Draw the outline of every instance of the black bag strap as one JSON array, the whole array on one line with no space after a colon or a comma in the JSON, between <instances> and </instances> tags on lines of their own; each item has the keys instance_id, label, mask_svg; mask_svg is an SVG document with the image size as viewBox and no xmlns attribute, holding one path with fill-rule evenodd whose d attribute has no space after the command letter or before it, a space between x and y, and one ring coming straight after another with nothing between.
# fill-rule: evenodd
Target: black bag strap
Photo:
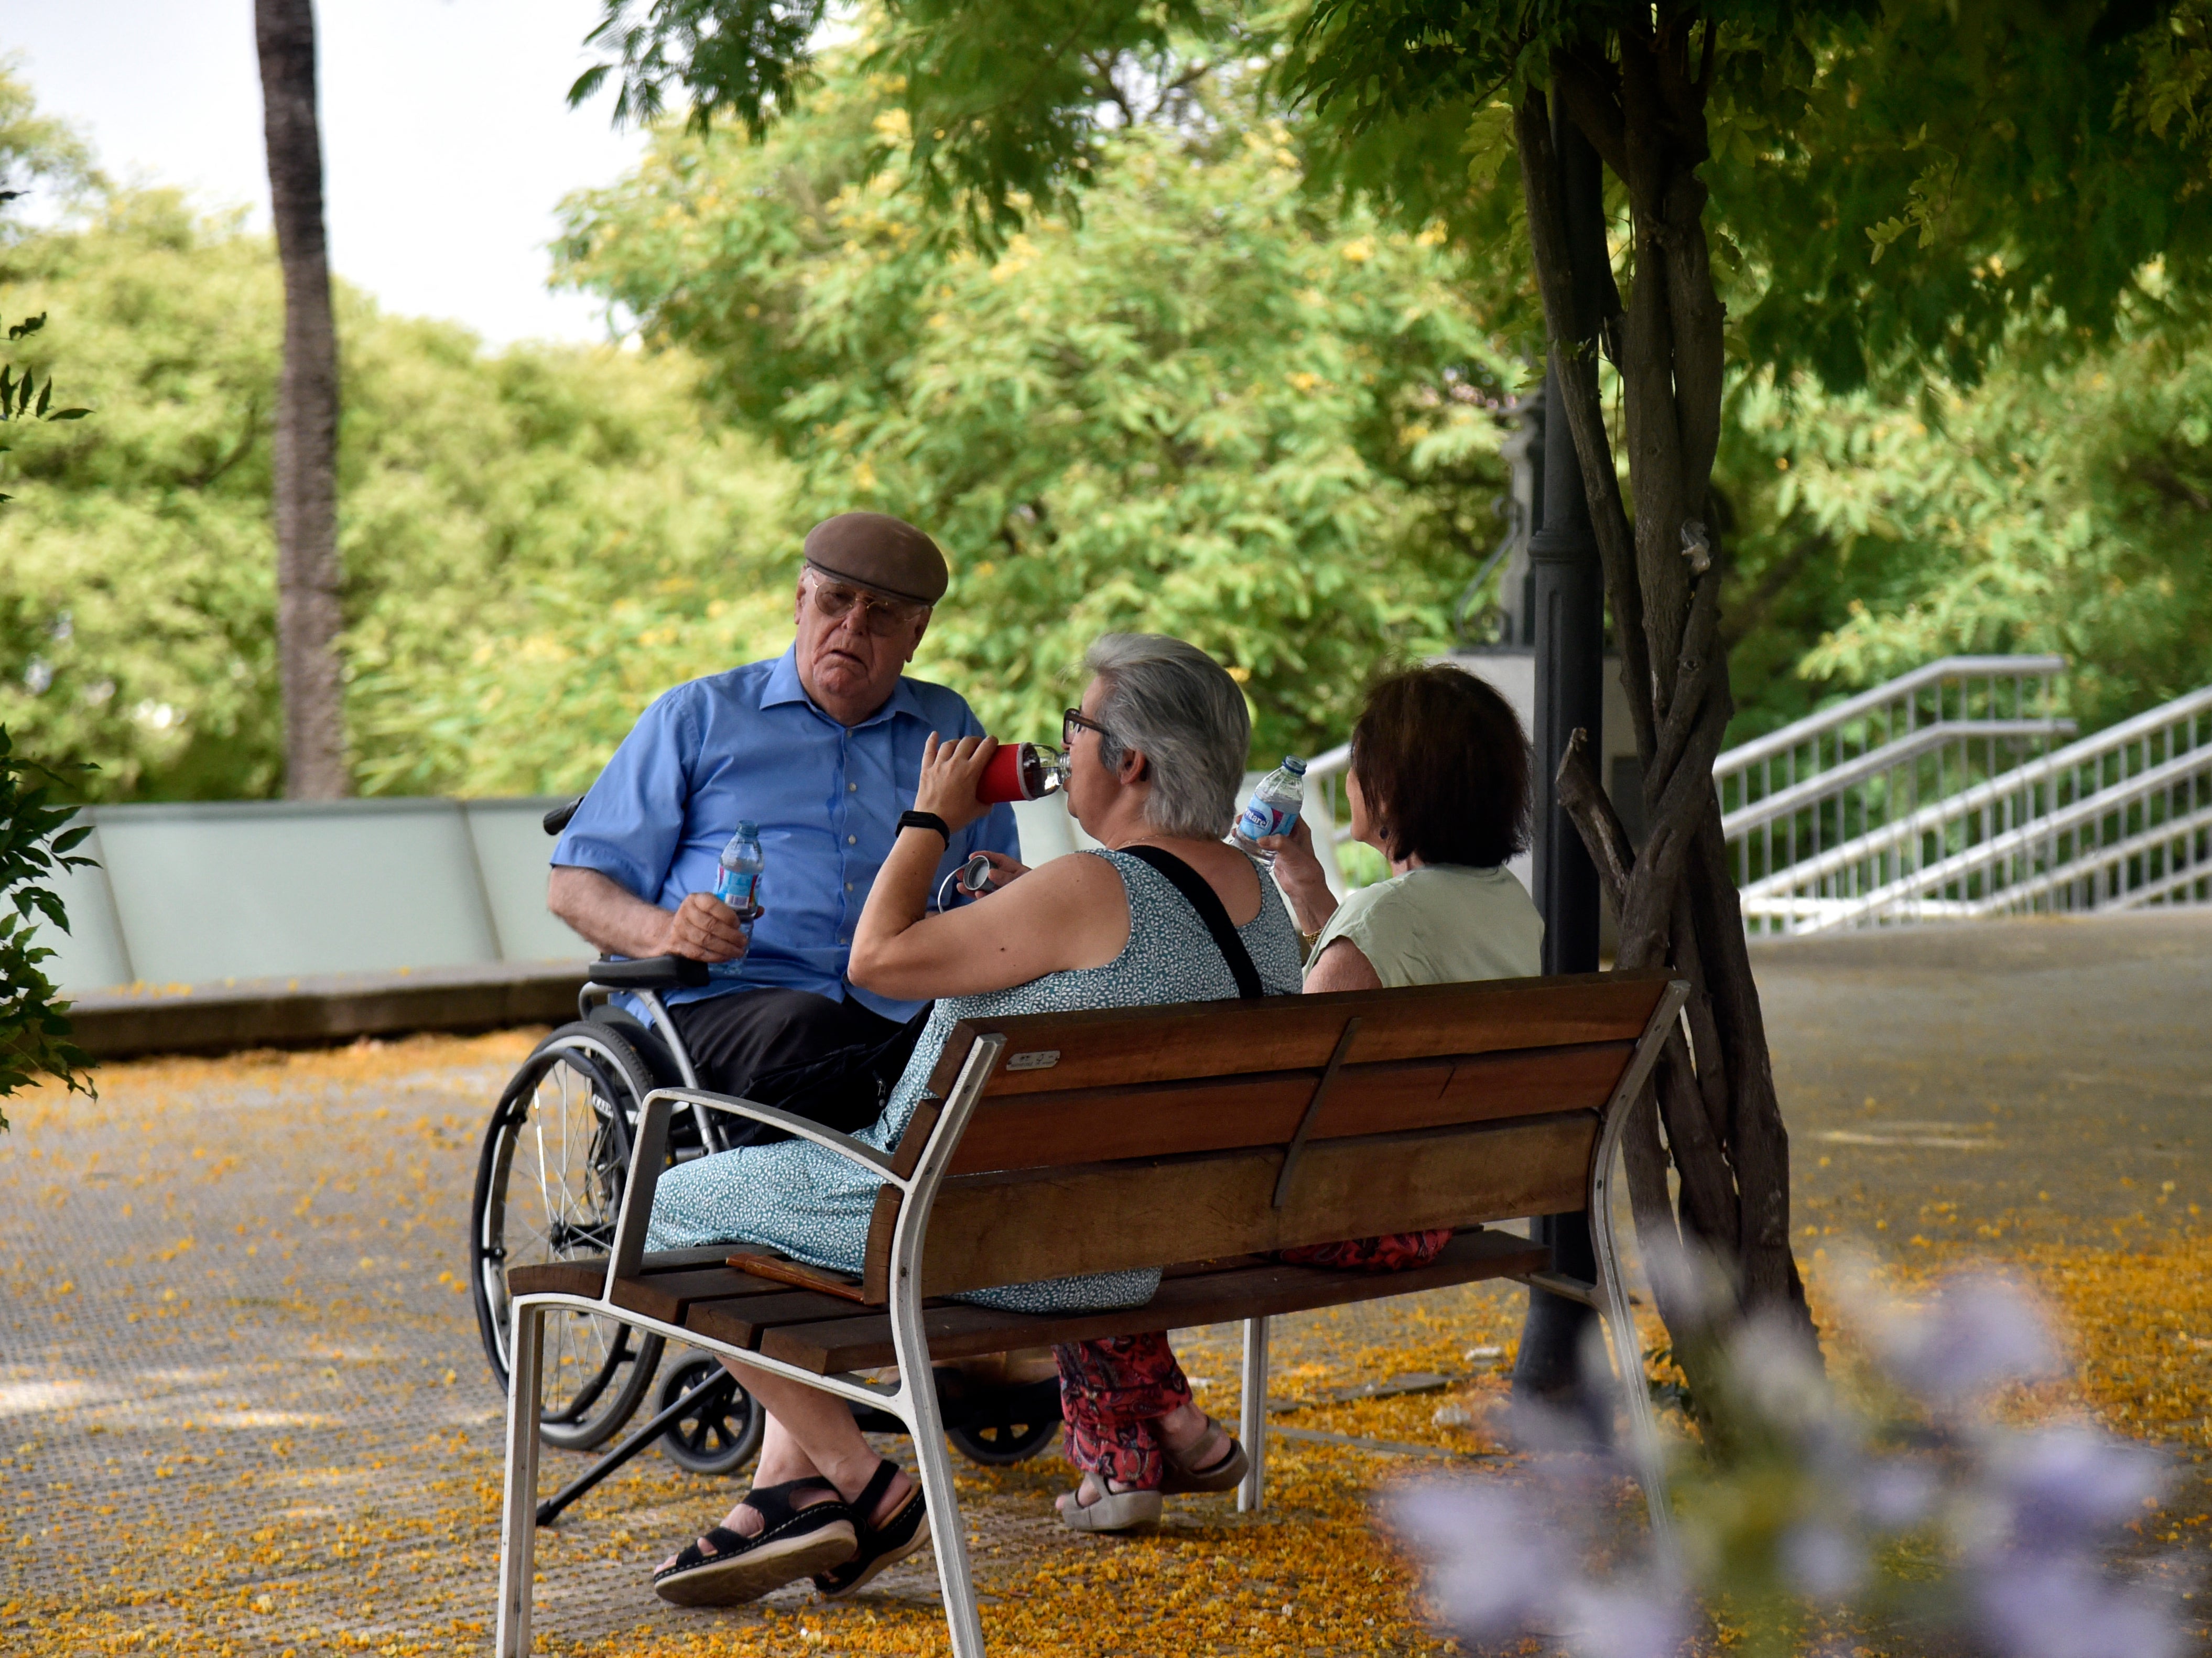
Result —
<instances>
[{"instance_id":1,"label":"black bag strap","mask_svg":"<svg viewBox=\"0 0 2212 1658\"><path fill-rule=\"evenodd\" d=\"M1260 975L1218 895L1202 877L1176 856L1153 846L1136 845L1120 849L1139 859L1172 884L1205 923L1237 984L1241 999L1259 999L1266 994Z\"/></svg>"}]
</instances>

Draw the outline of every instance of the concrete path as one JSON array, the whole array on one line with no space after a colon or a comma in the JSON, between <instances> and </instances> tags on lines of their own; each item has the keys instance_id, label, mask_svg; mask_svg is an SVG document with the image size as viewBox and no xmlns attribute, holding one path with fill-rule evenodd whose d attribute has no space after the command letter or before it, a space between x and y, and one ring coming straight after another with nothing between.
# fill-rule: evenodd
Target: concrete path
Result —
<instances>
[{"instance_id":1,"label":"concrete path","mask_svg":"<svg viewBox=\"0 0 2212 1658\"><path fill-rule=\"evenodd\" d=\"M97 1103L45 1094L11 1102L17 1127L0 1145L0 1649L15 1652L483 1652L489 1639L500 1420L462 1283L467 1192L483 1120L525 1036L115 1066ZM1763 946L1757 957L1796 1153L1803 1253L1846 1237L1895 1254L2073 1240L2110 1246L2113 1224L2176 1219L2212 1197L2204 1121L2212 1078L2212 917L2176 916L1923 930ZM1364 1495L1378 1474L1411 1461L1366 1455L1333 1435L1480 1456L1486 1445L1421 1398L1299 1412L1279 1449L1280 1497L1267 1515L1239 1519L1224 1501L1177 1502L1163 1537L1140 1547L1071 1537L1050 1516L1066 1467L1049 1456L1005 1473L969 1470L965 1490L984 1588L1048 1651L1056 1616L1079 1637L1133 1606L1175 1602L1158 1638L1208 1650L1431 1651L1405 1613L1403 1575L1373 1540ZM826 1613L797 1590L710 1625L653 1601L646 1576L662 1552L716 1517L731 1493L648 1455L564 1521L541 1552L540 1626L556 1649L650 1650L710 1631L723 1651L827 1650L922 1650L935 1590L927 1558L886 1577L862 1610ZM1462 1378L1463 1396L1493 1396L1518 1321L1518 1291L1494 1287L1285 1321L1278 1394L1310 1399L1412 1373ZM1235 1411L1231 1333L1215 1330L1178 1342L1209 1407Z\"/></svg>"}]
</instances>

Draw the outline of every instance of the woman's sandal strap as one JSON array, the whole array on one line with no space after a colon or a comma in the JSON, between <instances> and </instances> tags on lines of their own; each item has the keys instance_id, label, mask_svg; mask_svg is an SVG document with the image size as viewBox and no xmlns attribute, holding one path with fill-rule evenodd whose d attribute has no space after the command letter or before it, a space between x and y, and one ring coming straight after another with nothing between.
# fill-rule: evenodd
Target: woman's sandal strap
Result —
<instances>
[{"instance_id":1,"label":"woman's sandal strap","mask_svg":"<svg viewBox=\"0 0 2212 1658\"><path fill-rule=\"evenodd\" d=\"M739 1506L750 1507L763 1517L762 1533L749 1536L719 1524L707 1531L701 1539L685 1546L671 1565L655 1575L657 1581L743 1553L765 1541L802 1515L825 1521L842 1514L853 1517L834 1485L827 1479L810 1477L775 1485L753 1488L741 1501ZM814 1489L830 1492L833 1501L801 1509L792 1503L792 1496ZM712 1545L712 1553L700 1548L701 1541Z\"/></svg>"},{"instance_id":2,"label":"woman's sandal strap","mask_svg":"<svg viewBox=\"0 0 2212 1658\"><path fill-rule=\"evenodd\" d=\"M871 1527L868 1519L901 1472L899 1465L889 1458L884 1458L879 1463L862 1491L851 1503L856 1521L865 1528Z\"/></svg>"},{"instance_id":3,"label":"woman's sandal strap","mask_svg":"<svg viewBox=\"0 0 2212 1658\"><path fill-rule=\"evenodd\" d=\"M658 1577L689 1570L709 1562L744 1552L755 1540L718 1524L708 1531L702 1538L687 1545L680 1551L672 1566L656 1574ZM709 1553L701 1548L701 1541L713 1545L713 1552Z\"/></svg>"},{"instance_id":4,"label":"woman's sandal strap","mask_svg":"<svg viewBox=\"0 0 2212 1658\"><path fill-rule=\"evenodd\" d=\"M750 1507L763 1518L763 1533L771 1532L803 1513L812 1513L816 1508L836 1508L844 1505L842 1494L830 1479L810 1477L765 1487L755 1486L740 1502L741 1506ZM795 1495L815 1491L830 1493L831 1503L811 1505L802 1510L792 1500Z\"/></svg>"},{"instance_id":5,"label":"woman's sandal strap","mask_svg":"<svg viewBox=\"0 0 2212 1658\"><path fill-rule=\"evenodd\" d=\"M884 1458L853 1508L860 1534L858 1551L851 1560L829 1572L817 1575L814 1580L817 1590L832 1598L849 1593L881 1571L886 1556L911 1552L917 1531L926 1521L927 1511L921 1487L917 1484L902 1503L878 1527L867 1518L890 1488L900 1470L895 1462Z\"/></svg>"}]
</instances>

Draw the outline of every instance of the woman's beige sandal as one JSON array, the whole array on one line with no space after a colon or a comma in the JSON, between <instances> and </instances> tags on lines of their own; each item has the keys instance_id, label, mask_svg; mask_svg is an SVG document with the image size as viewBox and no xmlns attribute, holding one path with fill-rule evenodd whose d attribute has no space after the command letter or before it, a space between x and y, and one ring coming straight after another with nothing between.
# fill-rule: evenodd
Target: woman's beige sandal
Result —
<instances>
[{"instance_id":1,"label":"woman's beige sandal","mask_svg":"<svg viewBox=\"0 0 2212 1658\"><path fill-rule=\"evenodd\" d=\"M1217 1421L1209 1417L1207 1430L1188 1454L1181 1455L1162 1446L1164 1466L1160 1493L1167 1495L1222 1492L1234 1489L1244 1479L1250 1466L1245 1448ZM1228 1448L1204 1467L1194 1466L1194 1461L1218 1434Z\"/></svg>"},{"instance_id":2,"label":"woman's beige sandal","mask_svg":"<svg viewBox=\"0 0 2212 1658\"><path fill-rule=\"evenodd\" d=\"M792 1581L830 1570L851 1559L860 1546L853 1511L830 1480L811 1478L752 1490L741 1502L763 1516L763 1531L750 1537L718 1525L683 1550L671 1564L654 1574L654 1591L664 1600L683 1606L727 1606L748 1603ZM831 1500L803 1508L795 1507L791 1499L795 1494L819 1490L830 1493Z\"/></svg>"},{"instance_id":3,"label":"woman's beige sandal","mask_svg":"<svg viewBox=\"0 0 2212 1658\"><path fill-rule=\"evenodd\" d=\"M1157 1523L1163 1514L1162 1493L1158 1490L1143 1489L1115 1492L1102 1479L1103 1493L1088 1505L1081 1501L1081 1487L1068 1494L1068 1501L1058 1508L1063 1524L1075 1531L1091 1533L1113 1533Z\"/></svg>"},{"instance_id":4,"label":"woman's beige sandal","mask_svg":"<svg viewBox=\"0 0 2212 1658\"><path fill-rule=\"evenodd\" d=\"M898 1465L886 1458L880 1463L867 1486L850 1507L860 1527L857 1552L842 1564L814 1578L815 1588L826 1598L842 1598L856 1592L884 1570L915 1552L930 1541L924 1494L917 1483L904 1502L878 1526L867 1526L865 1517L874 1510L899 1473Z\"/></svg>"}]
</instances>

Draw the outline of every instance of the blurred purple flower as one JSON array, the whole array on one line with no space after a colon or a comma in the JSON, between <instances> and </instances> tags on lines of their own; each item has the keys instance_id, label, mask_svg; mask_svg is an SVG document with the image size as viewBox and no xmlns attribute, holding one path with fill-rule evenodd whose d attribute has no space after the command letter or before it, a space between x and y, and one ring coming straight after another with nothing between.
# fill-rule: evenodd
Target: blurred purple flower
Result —
<instances>
[{"instance_id":1,"label":"blurred purple flower","mask_svg":"<svg viewBox=\"0 0 2212 1658\"><path fill-rule=\"evenodd\" d=\"M1671 1658L1692 1631L1682 1595L1650 1580L1632 1580L1612 1584L1578 1582L1570 1585L1563 1599L1569 1645L1579 1658Z\"/></svg>"},{"instance_id":2,"label":"blurred purple flower","mask_svg":"<svg viewBox=\"0 0 2212 1658\"><path fill-rule=\"evenodd\" d=\"M1808 1520L1792 1527L1782 1537L1779 1547L1783 1570L1796 1593L1814 1600L1833 1600L1849 1594L1863 1581L1867 1563L1865 1550L1858 1540L1834 1525Z\"/></svg>"},{"instance_id":3,"label":"blurred purple flower","mask_svg":"<svg viewBox=\"0 0 2212 1658\"><path fill-rule=\"evenodd\" d=\"M1933 1472L1916 1463L1890 1459L1871 1465L1859 1480L1855 1493L1859 1510L1869 1523L1884 1530L1900 1530L1916 1524L1929 1514L1940 1489Z\"/></svg>"},{"instance_id":4,"label":"blurred purple flower","mask_svg":"<svg viewBox=\"0 0 2212 1658\"><path fill-rule=\"evenodd\" d=\"M2090 1543L2095 1533L2117 1527L2140 1515L2147 1501L2155 1497L2166 1481L2164 1461L2157 1453L2082 1425L2009 1437L1990 1458L1986 1491L2005 1512L2004 1535L2011 1551L2041 1555Z\"/></svg>"},{"instance_id":5,"label":"blurred purple flower","mask_svg":"<svg viewBox=\"0 0 2212 1658\"><path fill-rule=\"evenodd\" d=\"M1886 1332L1888 1363L1900 1383L1929 1402L1948 1406L1965 1403L2000 1384L2051 1374L2057 1358L2044 1320L2034 1301L2016 1284L1999 1278L1966 1277L1952 1279L1932 1305L1917 1314L1893 1320Z\"/></svg>"},{"instance_id":6,"label":"blurred purple flower","mask_svg":"<svg viewBox=\"0 0 2212 1658\"><path fill-rule=\"evenodd\" d=\"M1981 1574L1973 1595L1978 1636L2004 1658L2169 1658L2178 1651L2178 1634L2159 1605L2142 1591L2107 1581L2086 1560L2015 1556L1996 1570Z\"/></svg>"},{"instance_id":7,"label":"blurred purple flower","mask_svg":"<svg viewBox=\"0 0 2212 1658\"><path fill-rule=\"evenodd\" d=\"M1431 1588L1447 1621L1463 1633L1479 1639L1517 1634L1554 1620L1562 1588L1575 1575L1563 1541L1522 1492L1491 1484L1431 1482L1414 1487L1391 1504L1395 1527L1431 1564Z\"/></svg>"}]
</instances>

